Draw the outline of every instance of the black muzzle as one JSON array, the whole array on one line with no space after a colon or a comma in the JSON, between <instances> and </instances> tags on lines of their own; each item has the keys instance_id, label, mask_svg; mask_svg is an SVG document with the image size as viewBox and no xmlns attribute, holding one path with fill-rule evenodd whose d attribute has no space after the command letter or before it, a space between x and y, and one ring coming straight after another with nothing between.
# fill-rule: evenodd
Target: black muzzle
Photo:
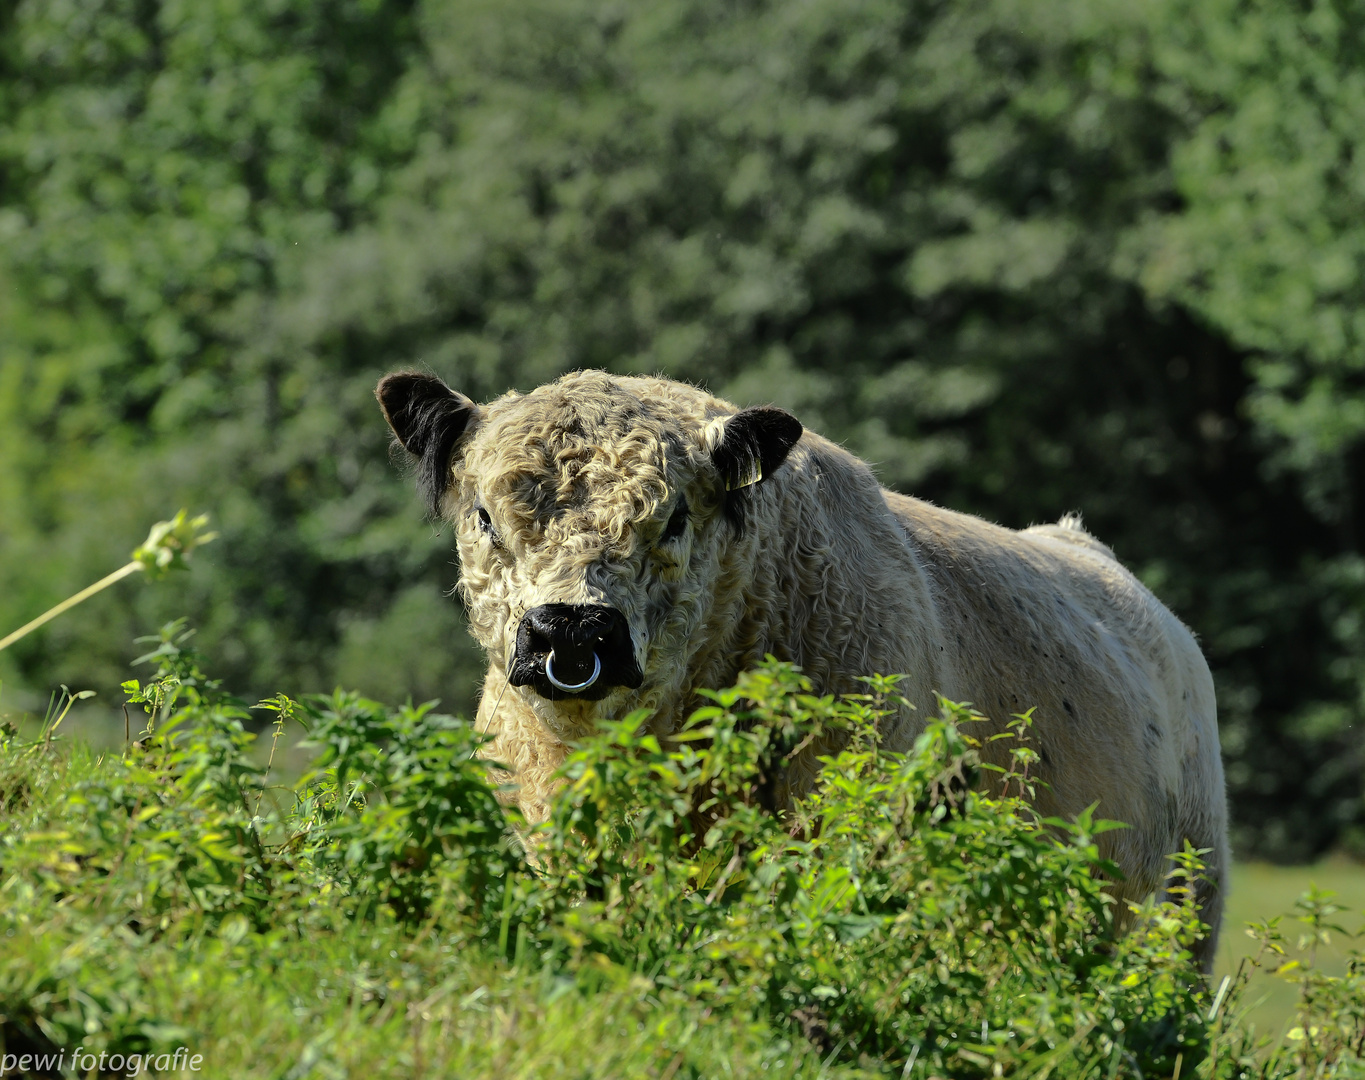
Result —
<instances>
[{"instance_id":1,"label":"black muzzle","mask_svg":"<svg viewBox=\"0 0 1365 1080\"><path fill-rule=\"evenodd\" d=\"M546 604L528 611L520 623L508 682L515 686L529 685L540 695L551 700L575 699L599 700L618 687L638 688L644 680L635 658L627 621L617 609L603 605Z\"/></svg>"}]
</instances>

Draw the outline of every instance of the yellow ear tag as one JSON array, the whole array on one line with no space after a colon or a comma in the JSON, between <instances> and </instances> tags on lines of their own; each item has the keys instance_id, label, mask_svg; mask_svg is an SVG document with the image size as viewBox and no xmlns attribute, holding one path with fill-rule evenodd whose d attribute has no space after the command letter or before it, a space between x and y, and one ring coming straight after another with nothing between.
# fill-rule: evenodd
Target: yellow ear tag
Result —
<instances>
[{"instance_id":1,"label":"yellow ear tag","mask_svg":"<svg viewBox=\"0 0 1365 1080\"><path fill-rule=\"evenodd\" d=\"M756 458L750 461L750 471L734 483L727 482L726 490L731 491L744 488L760 482L763 478L761 461Z\"/></svg>"}]
</instances>

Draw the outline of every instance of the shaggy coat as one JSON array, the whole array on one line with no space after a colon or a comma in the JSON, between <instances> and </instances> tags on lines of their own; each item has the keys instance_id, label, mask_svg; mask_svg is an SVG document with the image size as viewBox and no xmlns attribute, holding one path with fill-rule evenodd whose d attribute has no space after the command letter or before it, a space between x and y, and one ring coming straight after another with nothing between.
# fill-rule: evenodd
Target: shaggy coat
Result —
<instances>
[{"instance_id":1,"label":"shaggy coat","mask_svg":"<svg viewBox=\"0 0 1365 1080\"><path fill-rule=\"evenodd\" d=\"M1045 815L1074 816L1088 806L1133 828L1100 835L1101 851L1124 869L1120 899L1137 900L1162 888L1171 855L1187 842L1207 851L1208 877L1197 896L1211 931L1199 959L1207 967L1213 955L1228 865L1225 800L1212 679L1193 634L1073 518L1017 532L881 488L868 465L775 408L742 410L686 384L586 371L479 407L430 376L404 372L385 378L377 393L399 441L419 459L419 481L432 507L454 525L471 628L490 661L477 722L494 736L486 754L511 768L520 807L531 821L544 818L568 741L591 731L595 720L649 707L656 733L667 738L696 706L696 689L724 687L769 652L799 664L821 694L859 691L858 675L902 672L901 691L915 706L886 719L883 745L905 751L937 707L935 694L972 703L1001 731L1012 715L1033 708L1039 808ZM598 700L548 696L510 676L524 617L541 605L606 605L622 614L639 686L617 685ZM793 788L809 787L817 762L798 762Z\"/></svg>"}]
</instances>

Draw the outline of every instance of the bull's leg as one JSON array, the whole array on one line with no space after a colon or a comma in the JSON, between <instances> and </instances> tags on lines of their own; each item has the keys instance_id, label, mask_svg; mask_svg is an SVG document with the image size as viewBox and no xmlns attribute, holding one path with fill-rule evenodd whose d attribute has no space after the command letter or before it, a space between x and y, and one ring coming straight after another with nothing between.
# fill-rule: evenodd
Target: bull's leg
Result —
<instances>
[{"instance_id":1,"label":"bull's leg","mask_svg":"<svg viewBox=\"0 0 1365 1080\"><path fill-rule=\"evenodd\" d=\"M1219 870L1215 876L1203 876L1196 882L1194 900L1198 907L1201 919L1208 928L1208 934L1195 945L1194 954L1200 969L1205 975L1211 974L1214 966L1225 900L1227 882L1225 871ZM1211 866L1206 870L1206 875L1214 875L1216 869Z\"/></svg>"},{"instance_id":2,"label":"bull's leg","mask_svg":"<svg viewBox=\"0 0 1365 1080\"><path fill-rule=\"evenodd\" d=\"M1203 871L1194 882L1177 881L1173 883L1188 886L1190 892L1164 897L1194 904L1207 930L1206 935L1193 946L1194 959L1205 976L1211 974L1214 965L1228 885L1228 871L1230 856L1226 835L1225 812L1220 773L1214 799L1209 798L1211 785L1206 785L1193 792L1187 790L1186 795L1195 800L1182 824L1181 834L1187 844L1202 852Z\"/></svg>"},{"instance_id":3,"label":"bull's leg","mask_svg":"<svg viewBox=\"0 0 1365 1080\"><path fill-rule=\"evenodd\" d=\"M1192 946L1193 958L1200 971L1207 976L1211 973L1215 962L1227 884L1223 862L1214 862L1216 851L1212 851L1202 857L1208 861L1199 877L1192 883L1177 878L1175 886L1179 891L1163 890L1160 899L1183 904L1190 903L1196 907L1200 918L1207 928L1206 934Z\"/></svg>"}]
</instances>

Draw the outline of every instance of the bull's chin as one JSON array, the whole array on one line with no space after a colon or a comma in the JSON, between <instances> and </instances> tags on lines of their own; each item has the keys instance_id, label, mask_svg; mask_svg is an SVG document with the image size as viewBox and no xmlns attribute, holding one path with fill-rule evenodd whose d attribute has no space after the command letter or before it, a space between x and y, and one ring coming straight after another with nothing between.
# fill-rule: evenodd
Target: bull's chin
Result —
<instances>
[{"instance_id":1,"label":"bull's chin","mask_svg":"<svg viewBox=\"0 0 1365 1080\"><path fill-rule=\"evenodd\" d=\"M638 697L639 690L617 685L610 688L603 696L593 699L577 696L560 695L553 699L539 693L533 685L526 685L518 688L519 693L541 722L561 740L574 740L594 733L598 719L617 719L632 710L634 699Z\"/></svg>"}]
</instances>

